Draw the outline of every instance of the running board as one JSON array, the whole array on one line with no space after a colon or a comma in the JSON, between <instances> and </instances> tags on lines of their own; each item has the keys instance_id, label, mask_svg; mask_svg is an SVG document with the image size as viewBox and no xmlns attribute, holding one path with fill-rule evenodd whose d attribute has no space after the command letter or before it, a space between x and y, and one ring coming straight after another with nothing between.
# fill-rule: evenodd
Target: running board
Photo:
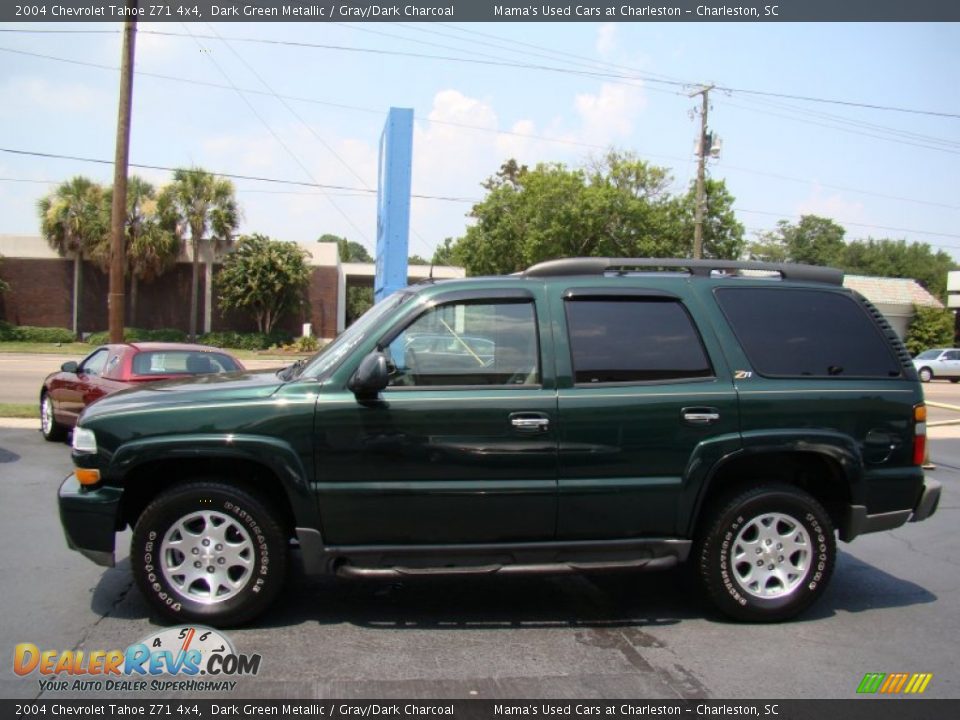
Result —
<instances>
[{"instance_id":1,"label":"running board","mask_svg":"<svg viewBox=\"0 0 960 720\"><path fill-rule=\"evenodd\" d=\"M456 575L484 575L499 574L538 575L569 574L621 570L662 570L676 566L679 562L675 556L612 561L554 563L462 566L438 567L363 567L345 563L338 566L336 570L337 575L344 577L363 578L393 578L417 576Z\"/></svg>"}]
</instances>

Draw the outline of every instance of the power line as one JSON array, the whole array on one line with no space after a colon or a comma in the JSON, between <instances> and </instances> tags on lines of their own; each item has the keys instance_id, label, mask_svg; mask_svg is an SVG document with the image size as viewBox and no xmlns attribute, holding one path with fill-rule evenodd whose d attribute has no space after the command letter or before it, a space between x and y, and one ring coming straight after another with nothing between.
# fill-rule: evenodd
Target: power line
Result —
<instances>
[{"instance_id":1,"label":"power line","mask_svg":"<svg viewBox=\"0 0 960 720\"><path fill-rule=\"evenodd\" d=\"M609 146L562 138L478 126L453 121L432 119L428 117L417 117L421 122L458 128L485 133L540 141L597 150L607 150ZM809 180L750 168L734 166L724 163L723 167L745 173L805 184L816 184L826 187L870 196L950 209L960 209L959 206L919 199L892 195L866 190L819 182L815 183ZM383 115L383 110L290 95L278 95L283 99L352 111L379 115ZM118 67L1 47L1 51L76 65L86 66L118 72ZM171 81L224 90L234 90L229 85L137 70L138 75ZM644 157L657 158L690 164L694 162L693 158L647 151L639 153ZM244 93L268 96L273 96L264 91L247 88L241 88ZM750 111L763 112L754 109Z\"/></svg>"},{"instance_id":2,"label":"power line","mask_svg":"<svg viewBox=\"0 0 960 720\"><path fill-rule=\"evenodd\" d=\"M212 53L204 53L224 78L236 92L254 115L273 137L283 149L294 161L311 181L315 182L315 178L300 157L290 149L284 141L259 112L246 96L237 88L230 77L215 59ZM361 238L368 240L366 234L332 198L326 197L331 206L351 225ZM196 37L194 38L201 50L205 49ZM188 26L184 24L185 29L192 36Z\"/></svg>"},{"instance_id":3,"label":"power line","mask_svg":"<svg viewBox=\"0 0 960 720\"><path fill-rule=\"evenodd\" d=\"M861 223L833 218L834 222L845 225L892 231L927 235L960 239L960 234L955 234L913 229L871 224ZM795 213L789 213L753 210L735 207L733 210L738 212L778 217L782 218L789 217L800 217Z\"/></svg>"},{"instance_id":4,"label":"power line","mask_svg":"<svg viewBox=\"0 0 960 720\"><path fill-rule=\"evenodd\" d=\"M278 184L339 190L375 195L377 190L339 185L265 177L217 171L209 171L213 175L226 178ZM113 160L108 160L70 155L31 151L0 147L0 152L24 156L40 157L51 159L59 159L98 164L113 165ZM475 203L480 201L475 198L469 198L411 193L412 198L461 203ZM173 172L180 168L168 166L138 163L130 162L130 166L145 169Z\"/></svg>"},{"instance_id":5,"label":"power line","mask_svg":"<svg viewBox=\"0 0 960 720\"><path fill-rule=\"evenodd\" d=\"M279 184L340 190L362 194L374 194L376 191L353 187L238 174L215 171L209 171L214 175L227 178ZM113 160L96 159L69 155L29 151L0 147L0 152L18 155L68 160L108 165L113 165ZM960 235L933 231L870 224L834 219L838 223L861 227L960 239ZM483 201L476 198L448 197L413 193L410 197L433 200L473 204ZM782 218L799 216L795 213L751 210L743 208L732 208L738 212L771 216ZM130 162L130 166L140 168L173 172L176 168L164 166ZM23 179L28 182L42 182ZM21 181L21 179L9 179L15 181Z\"/></svg>"}]
</instances>

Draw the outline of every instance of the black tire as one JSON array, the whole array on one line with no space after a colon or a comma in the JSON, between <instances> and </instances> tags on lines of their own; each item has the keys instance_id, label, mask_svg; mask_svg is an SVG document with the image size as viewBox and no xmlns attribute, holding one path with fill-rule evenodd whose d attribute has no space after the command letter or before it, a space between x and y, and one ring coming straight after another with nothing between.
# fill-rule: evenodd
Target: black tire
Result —
<instances>
[{"instance_id":1,"label":"black tire","mask_svg":"<svg viewBox=\"0 0 960 720\"><path fill-rule=\"evenodd\" d=\"M960 378L950 378L950 382L955 384L956 383L960 382Z\"/></svg>"},{"instance_id":2,"label":"black tire","mask_svg":"<svg viewBox=\"0 0 960 720\"><path fill-rule=\"evenodd\" d=\"M130 562L135 579L143 595L161 613L179 622L195 622L217 627L235 626L252 620L270 605L282 588L287 568L287 538L269 505L254 495L221 482L196 481L177 486L161 494L148 505L137 521L131 544Z\"/></svg>"},{"instance_id":3,"label":"black tire","mask_svg":"<svg viewBox=\"0 0 960 720\"><path fill-rule=\"evenodd\" d=\"M42 392L40 400L40 409L41 431L45 440L52 442L61 442L66 439L68 430L65 426L57 422L54 413L52 400L47 392Z\"/></svg>"},{"instance_id":4,"label":"black tire","mask_svg":"<svg viewBox=\"0 0 960 720\"><path fill-rule=\"evenodd\" d=\"M833 526L824 508L808 493L790 485L767 484L745 491L717 504L708 529L697 548L695 557L701 582L708 596L720 611L734 619L752 622L775 622L792 618L807 609L824 591L832 575L836 561L836 544Z\"/></svg>"},{"instance_id":5,"label":"black tire","mask_svg":"<svg viewBox=\"0 0 960 720\"><path fill-rule=\"evenodd\" d=\"M918 372L919 377L921 381L925 383L930 381L935 377L931 369L927 367L922 367Z\"/></svg>"}]
</instances>

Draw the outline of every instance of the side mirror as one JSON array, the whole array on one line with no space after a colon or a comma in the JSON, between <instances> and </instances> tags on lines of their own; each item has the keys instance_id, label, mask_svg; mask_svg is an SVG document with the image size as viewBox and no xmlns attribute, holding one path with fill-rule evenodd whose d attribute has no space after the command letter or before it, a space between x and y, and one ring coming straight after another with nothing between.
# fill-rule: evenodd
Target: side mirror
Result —
<instances>
[{"instance_id":1,"label":"side mirror","mask_svg":"<svg viewBox=\"0 0 960 720\"><path fill-rule=\"evenodd\" d=\"M74 361L69 361L61 364L61 371L63 372L72 373L76 374L78 369L78 363Z\"/></svg>"},{"instance_id":2,"label":"side mirror","mask_svg":"<svg viewBox=\"0 0 960 720\"><path fill-rule=\"evenodd\" d=\"M380 352L374 352L363 358L358 368L348 383L348 388L359 397L367 397L374 396L388 386L389 376L386 357Z\"/></svg>"}]
</instances>

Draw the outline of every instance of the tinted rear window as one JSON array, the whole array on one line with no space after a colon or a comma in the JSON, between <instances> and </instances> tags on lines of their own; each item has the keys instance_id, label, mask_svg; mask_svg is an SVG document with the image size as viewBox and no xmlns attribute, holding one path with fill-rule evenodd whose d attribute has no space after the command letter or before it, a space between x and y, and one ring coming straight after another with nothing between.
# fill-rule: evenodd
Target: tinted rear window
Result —
<instances>
[{"instance_id":1,"label":"tinted rear window","mask_svg":"<svg viewBox=\"0 0 960 720\"><path fill-rule=\"evenodd\" d=\"M205 374L236 371L240 369L232 358L224 354L208 352L174 351L149 351L137 353L134 357L132 370L134 375L146 376L153 375L186 374Z\"/></svg>"},{"instance_id":2,"label":"tinted rear window","mask_svg":"<svg viewBox=\"0 0 960 720\"><path fill-rule=\"evenodd\" d=\"M635 382L710 377L713 372L697 331L683 306L675 301L621 298L569 299L565 304L576 383Z\"/></svg>"},{"instance_id":3,"label":"tinted rear window","mask_svg":"<svg viewBox=\"0 0 960 720\"><path fill-rule=\"evenodd\" d=\"M895 377L901 374L900 366L877 327L855 299L845 294L815 290L772 288L719 288L716 293L720 305L755 370L764 376L858 377Z\"/></svg>"}]
</instances>

